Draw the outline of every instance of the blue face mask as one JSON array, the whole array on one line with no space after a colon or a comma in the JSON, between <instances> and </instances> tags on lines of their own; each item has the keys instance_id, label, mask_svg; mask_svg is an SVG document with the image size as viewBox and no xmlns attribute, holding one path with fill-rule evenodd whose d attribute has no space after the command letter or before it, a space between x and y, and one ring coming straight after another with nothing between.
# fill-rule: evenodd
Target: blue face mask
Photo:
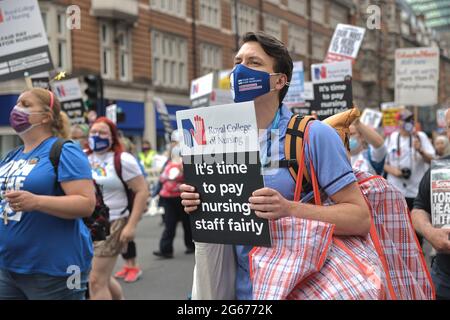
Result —
<instances>
[{"instance_id":1,"label":"blue face mask","mask_svg":"<svg viewBox=\"0 0 450 320\"><path fill-rule=\"evenodd\" d=\"M230 76L231 91L233 98L236 103L241 102L253 101L254 99L271 91L270 86L270 76L281 74L277 73L272 74L262 71L255 70L247 67L239 63L233 70Z\"/></svg>"},{"instance_id":2,"label":"blue face mask","mask_svg":"<svg viewBox=\"0 0 450 320\"><path fill-rule=\"evenodd\" d=\"M359 142L357 138L353 137L352 136L349 140L349 145L350 151L352 151L356 150L359 146Z\"/></svg>"},{"instance_id":3,"label":"blue face mask","mask_svg":"<svg viewBox=\"0 0 450 320\"><path fill-rule=\"evenodd\" d=\"M96 135L92 135L90 136L89 137L89 146L92 151L97 152L101 152L106 150L110 148L110 139L108 138L101 138L100 136Z\"/></svg>"},{"instance_id":4,"label":"blue face mask","mask_svg":"<svg viewBox=\"0 0 450 320\"><path fill-rule=\"evenodd\" d=\"M409 133L412 133L413 132L415 128L414 127L414 123L412 122L404 122L403 127L403 129Z\"/></svg>"}]
</instances>

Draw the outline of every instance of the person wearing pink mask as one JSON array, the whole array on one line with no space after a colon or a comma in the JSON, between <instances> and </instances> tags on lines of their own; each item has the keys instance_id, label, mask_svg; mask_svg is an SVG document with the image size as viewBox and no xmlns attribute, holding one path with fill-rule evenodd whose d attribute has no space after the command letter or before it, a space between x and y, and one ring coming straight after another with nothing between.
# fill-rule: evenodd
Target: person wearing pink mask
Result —
<instances>
[{"instance_id":1,"label":"person wearing pink mask","mask_svg":"<svg viewBox=\"0 0 450 320\"><path fill-rule=\"evenodd\" d=\"M0 163L0 299L41 300L54 300L58 299L83 300L87 289L87 281L93 255L93 247L90 232L81 219L93 213L95 205L95 194L89 162L80 147L74 143L64 143L56 170L49 157L53 146L64 131L60 103L52 92L44 89L35 88L23 92L11 112L10 119L11 126L23 141L23 145L10 152ZM76 277L79 281L70 281Z\"/></svg>"}]
</instances>

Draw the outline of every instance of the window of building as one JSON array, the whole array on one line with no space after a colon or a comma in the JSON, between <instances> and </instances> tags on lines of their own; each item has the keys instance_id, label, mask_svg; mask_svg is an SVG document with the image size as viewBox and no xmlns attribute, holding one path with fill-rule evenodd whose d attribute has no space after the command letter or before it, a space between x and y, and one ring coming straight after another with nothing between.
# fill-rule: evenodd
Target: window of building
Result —
<instances>
[{"instance_id":1,"label":"window of building","mask_svg":"<svg viewBox=\"0 0 450 320\"><path fill-rule=\"evenodd\" d=\"M324 0L313 0L315 1L311 1L311 10L312 20L318 23L324 23L325 21L325 9Z\"/></svg>"},{"instance_id":2,"label":"window of building","mask_svg":"<svg viewBox=\"0 0 450 320\"><path fill-rule=\"evenodd\" d=\"M119 64L119 74L120 80L124 81L128 81L132 80L132 58L131 47L132 33L130 29L125 26L121 26L118 30L118 34L117 36L118 40L118 44L119 58L118 56Z\"/></svg>"},{"instance_id":3,"label":"window of building","mask_svg":"<svg viewBox=\"0 0 450 320\"><path fill-rule=\"evenodd\" d=\"M240 36L250 31L254 31L257 29L258 21L258 10L255 8L239 3L238 4L238 29ZM231 11L232 17L232 30L235 35L236 32L236 16L234 3L233 2Z\"/></svg>"},{"instance_id":4,"label":"window of building","mask_svg":"<svg viewBox=\"0 0 450 320\"><path fill-rule=\"evenodd\" d=\"M308 33L306 29L302 27L291 24L289 26L288 34L289 32L288 41L288 47L290 52L303 55L306 56L308 55Z\"/></svg>"},{"instance_id":5,"label":"window of building","mask_svg":"<svg viewBox=\"0 0 450 320\"><path fill-rule=\"evenodd\" d=\"M325 36L321 35L314 35L312 41L312 52L313 58L319 60L323 61L324 59L326 50L328 49L327 44L327 40Z\"/></svg>"},{"instance_id":6,"label":"window of building","mask_svg":"<svg viewBox=\"0 0 450 320\"><path fill-rule=\"evenodd\" d=\"M180 17L186 17L186 0L150 0L150 8L154 10L166 13L172 15Z\"/></svg>"},{"instance_id":7,"label":"window of building","mask_svg":"<svg viewBox=\"0 0 450 320\"><path fill-rule=\"evenodd\" d=\"M329 12L329 21L330 27L334 29L339 23L344 23L344 24L348 23L348 13L347 9L343 7L338 5L332 4L331 9Z\"/></svg>"},{"instance_id":8,"label":"window of building","mask_svg":"<svg viewBox=\"0 0 450 320\"><path fill-rule=\"evenodd\" d=\"M295 13L303 16L307 16L307 5L306 0L289 0L288 2L288 6L291 11Z\"/></svg>"},{"instance_id":9,"label":"window of building","mask_svg":"<svg viewBox=\"0 0 450 320\"><path fill-rule=\"evenodd\" d=\"M105 21L100 23L100 44L101 66L101 72L103 77L110 79L114 78L115 74L114 47L114 30L112 24Z\"/></svg>"},{"instance_id":10,"label":"window of building","mask_svg":"<svg viewBox=\"0 0 450 320\"><path fill-rule=\"evenodd\" d=\"M266 14L264 18L264 31L269 34L278 39L281 40L281 26L279 18Z\"/></svg>"},{"instance_id":11,"label":"window of building","mask_svg":"<svg viewBox=\"0 0 450 320\"><path fill-rule=\"evenodd\" d=\"M201 23L208 26L216 28L221 28L221 0L200 0L200 10L199 19Z\"/></svg>"},{"instance_id":12,"label":"window of building","mask_svg":"<svg viewBox=\"0 0 450 320\"><path fill-rule=\"evenodd\" d=\"M215 79L218 79L219 73L222 68L222 51L221 47L214 45L203 43L201 46L201 75L204 75L213 72L215 76Z\"/></svg>"},{"instance_id":13,"label":"window of building","mask_svg":"<svg viewBox=\"0 0 450 320\"><path fill-rule=\"evenodd\" d=\"M70 31L66 26L66 20L67 18L64 7L55 6L51 6L44 2L40 3L41 15L48 39L50 52L55 69L60 70L71 71L71 36Z\"/></svg>"},{"instance_id":14,"label":"window of building","mask_svg":"<svg viewBox=\"0 0 450 320\"><path fill-rule=\"evenodd\" d=\"M164 33L157 31L152 31L152 68L153 82L157 85L173 88L183 89L187 88L187 42L184 38L169 34Z\"/></svg>"}]
</instances>

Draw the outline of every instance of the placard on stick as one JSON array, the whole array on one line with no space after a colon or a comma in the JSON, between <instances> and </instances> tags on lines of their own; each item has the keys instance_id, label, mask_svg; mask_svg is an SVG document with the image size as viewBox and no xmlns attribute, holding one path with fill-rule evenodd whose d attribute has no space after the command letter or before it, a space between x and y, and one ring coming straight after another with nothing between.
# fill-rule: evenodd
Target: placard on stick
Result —
<instances>
[{"instance_id":1,"label":"placard on stick","mask_svg":"<svg viewBox=\"0 0 450 320\"><path fill-rule=\"evenodd\" d=\"M259 145L255 112L253 102L242 103L177 111L177 120L178 128L182 128L183 136L181 144L184 172L186 183L194 186L200 195L201 203L198 210L190 215L193 239L198 242L262 246L271 246L271 242L268 221L260 218L251 210L248 200L252 192L264 186L259 157Z\"/></svg>"}]
</instances>

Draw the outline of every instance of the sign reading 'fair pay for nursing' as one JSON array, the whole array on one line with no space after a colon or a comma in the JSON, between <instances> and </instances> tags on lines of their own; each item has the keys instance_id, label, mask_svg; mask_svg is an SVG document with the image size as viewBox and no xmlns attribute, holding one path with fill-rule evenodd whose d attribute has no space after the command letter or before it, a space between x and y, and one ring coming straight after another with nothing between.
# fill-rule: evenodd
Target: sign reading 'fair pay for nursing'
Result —
<instances>
[{"instance_id":1,"label":"sign reading 'fair pay for nursing'","mask_svg":"<svg viewBox=\"0 0 450 320\"><path fill-rule=\"evenodd\" d=\"M177 123L182 132L181 144L185 179L187 183L194 186L200 195L201 203L197 211L190 216L193 238L197 242L264 246L271 246L271 240L269 230L268 221L257 217L251 208L248 200L252 192L264 186L259 158L259 151L258 133L254 106L253 102L242 103L177 111Z\"/></svg>"}]
</instances>

